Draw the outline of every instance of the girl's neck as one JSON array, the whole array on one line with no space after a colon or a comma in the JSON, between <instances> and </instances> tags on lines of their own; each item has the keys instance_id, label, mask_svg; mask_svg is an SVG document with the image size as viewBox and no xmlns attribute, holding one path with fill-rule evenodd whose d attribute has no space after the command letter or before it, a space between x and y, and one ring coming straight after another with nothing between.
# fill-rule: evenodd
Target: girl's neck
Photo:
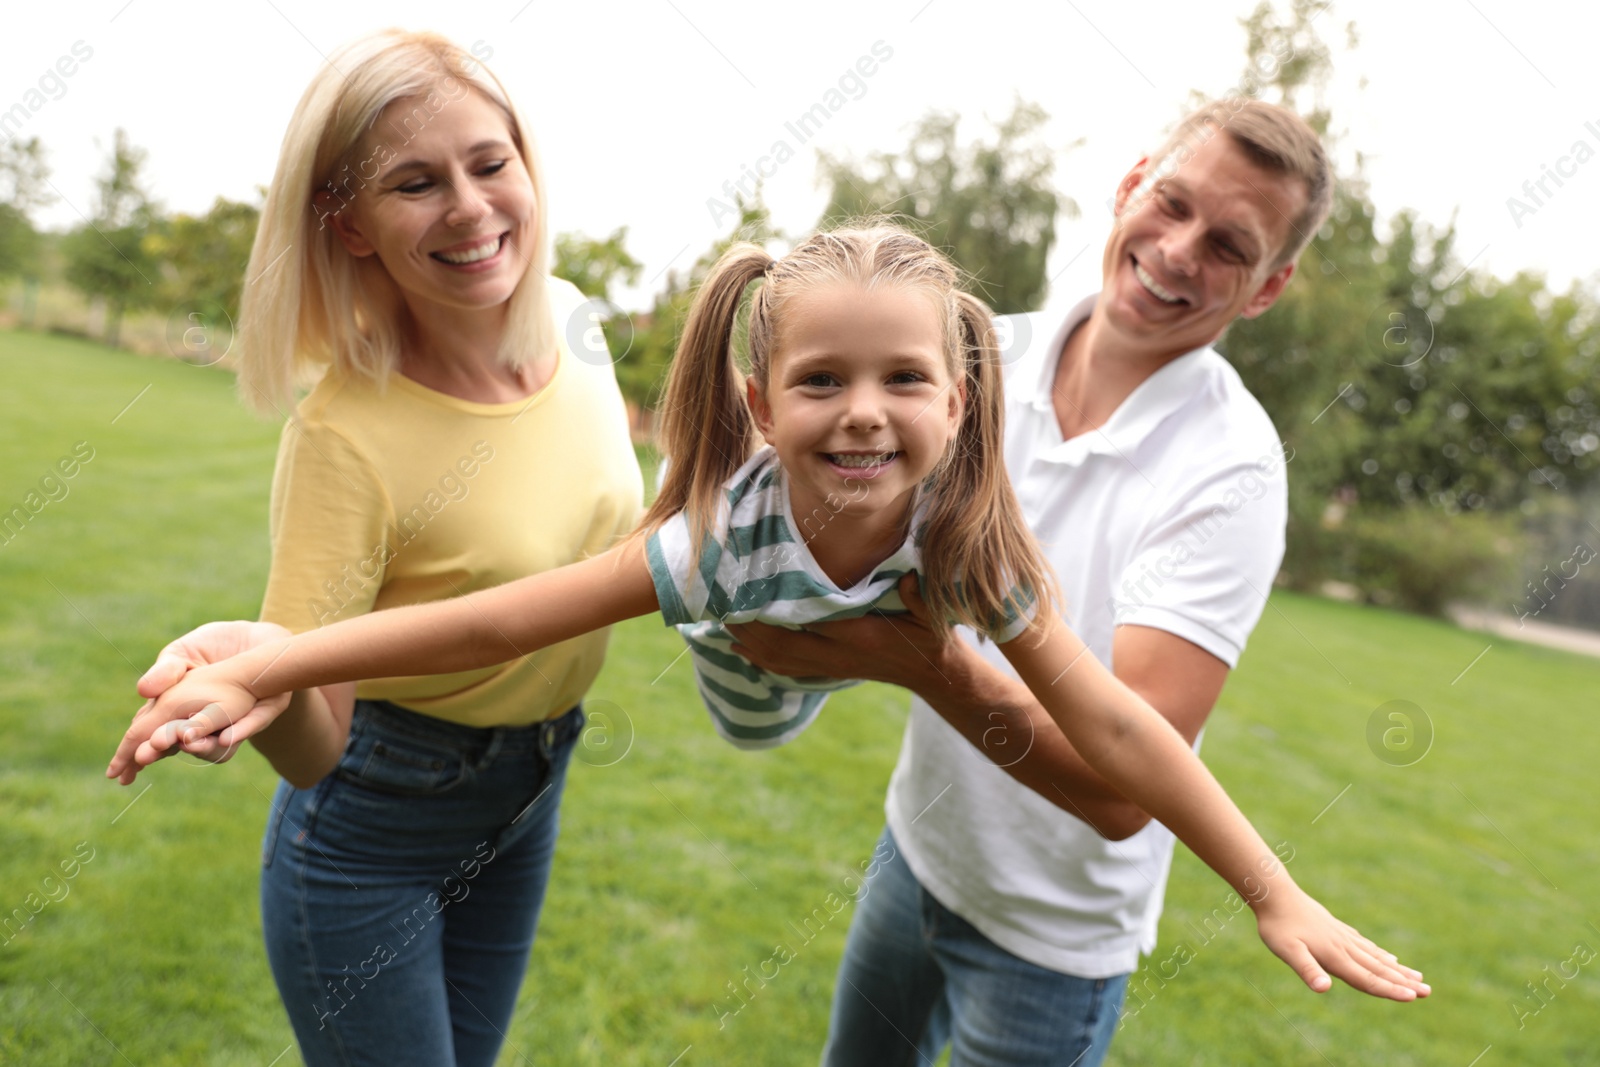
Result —
<instances>
[{"instance_id":1,"label":"girl's neck","mask_svg":"<svg viewBox=\"0 0 1600 1067\"><path fill-rule=\"evenodd\" d=\"M870 576L882 562L894 554L904 543L909 524L909 512L883 509L867 514L852 514L847 504L836 511L825 503L815 506L795 497L791 488L791 509L799 528L795 530L824 574L841 589L848 589Z\"/></svg>"},{"instance_id":2,"label":"girl's neck","mask_svg":"<svg viewBox=\"0 0 1600 1067\"><path fill-rule=\"evenodd\" d=\"M507 304L490 309L456 309L433 306L409 306L409 330L401 354L400 371L405 377L440 393L481 404L508 403L527 398L546 384L555 367L554 353L541 356L516 369L500 360L499 352L506 326Z\"/></svg>"}]
</instances>

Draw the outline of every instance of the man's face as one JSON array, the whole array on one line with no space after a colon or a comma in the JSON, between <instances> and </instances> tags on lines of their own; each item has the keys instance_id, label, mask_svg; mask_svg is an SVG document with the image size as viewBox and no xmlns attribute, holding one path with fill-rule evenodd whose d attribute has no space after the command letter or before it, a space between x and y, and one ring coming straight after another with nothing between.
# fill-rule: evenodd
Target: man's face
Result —
<instances>
[{"instance_id":1,"label":"man's face","mask_svg":"<svg viewBox=\"0 0 1600 1067\"><path fill-rule=\"evenodd\" d=\"M1302 180L1262 169L1224 132L1213 129L1187 160L1143 189L1153 162L1142 158L1119 185L1116 201L1117 224L1105 248L1101 305L1107 322L1129 346L1150 350L1152 355L1175 355L1210 343L1237 317L1255 318L1272 305L1295 269L1292 263L1274 269L1274 262L1292 234L1292 223L1307 202Z\"/></svg>"}]
</instances>

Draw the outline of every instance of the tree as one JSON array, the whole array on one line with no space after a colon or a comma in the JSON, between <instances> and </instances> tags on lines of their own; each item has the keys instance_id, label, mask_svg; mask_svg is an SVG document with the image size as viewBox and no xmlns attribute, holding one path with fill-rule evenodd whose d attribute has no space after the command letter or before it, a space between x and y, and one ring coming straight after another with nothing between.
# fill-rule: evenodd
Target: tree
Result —
<instances>
[{"instance_id":1,"label":"tree","mask_svg":"<svg viewBox=\"0 0 1600 1067\"><path fill-rule=\"evenodd\" d=\"M118 127L107 166L97 181L97 201L93 218L67 234L62 242L67 281L91 298L103 301L106 308L105 343L115 346L119 342L121 319L127 310L152 305L160 296L155 282L161 274L148 238L159 212L142 185L140 175L147 153L131 145L124 130Z\"/></svg>"},{"instance_id":2,"label":"tree","mask_svg":"<svg viewBox=\"0 0 1600 1067\"><path fill-rule=\"evenodd\" d=\"M1046 263L1056 235L1055 222L1058 210L1076 218L1077 204L1055 192L1051 182L1055 158L1038 133L1049 117L1039 106L1017 100L1010 116L994 126L995 140L962 146L957 138L958 117L933 112L919 122L904 153L875 152L863 164L819 153L819 174L831 190L819 227L826 228L864 217L894 215L944 251L972 278L975 291L999 314L1037 310L1047 295Z\"/></svg>"},{"instance_id":3,"label":"tree","mask_svg":"<svg viewBox=\"0 0 1600 1067\"><path fill-rule=\"evenodd\" d=\"M1536 276L1520 275L1504 283L1459 261L1453 224L1432 227L1411 212L1399 212L1381 233L1356 155L1355 172L1339 179L1332 212L1276 306L1265 316L1232 324L1220 345L1294 450L1285 577L1297 587L1316 590L1327 577L1355 583L1371 598L1435 613L1453 598L1489 591L1521 550L1529 515L1565 510L1561 495L1600 485L1600 406L1593 383L1600 375L1600 301L1577 286L1557 297ZM1253 59L1244 78L1327 129L1331 118L1318 99L1330 72L1330 54L1311 26L1318 13L1306 0L1294 0L1285 17L1263 4L1243 23L1251 56L1272 55L1272 64Z\"/></svg>"},{"instance_id":4,"label":"tree","mask_svg":"<svg viewBox=\"0 0 1600 1067\"><path fill-rule=\"evenodd\" d=\"M36 136L26 141L15 139L0 145L0 280L10 277L21 277L24 283L25 301L24 322L31 322L41 266L42 237L34 227L31 218L32 211L51 202L55 198L49 191L48 170L41 141Z\"/></svg>"},{"instance_id":5,"label":"tree","mask_svg":"<svg viewBox=\"0 0 1600 1067\"><path fill-rule=\"evenodd\" d=\"M160 258L170 283L166 295L175 303L189 302L218 305L236 320L246 271L259 220L258 206L218 197L205 215L195 216L179 213L154 228L147 249Z\"/></svg>"},{"instance_id":6,"label":"tree","mask_svg":"<svg viewBox=\"0 0 1600 1067\"><path fill-rule=\"evenodd\" d=\"M743 241L765 245L784 236L773 225L758 188L754 200L746 201L741 194L734 198L739 217L729 233L715 242L685 273L668 270L663 290L655 296L650 310L632 317L630 324L614 323L608 334L613 352L618 354L617 375L624 394L648 408L657 397L677 347L678 340L696 289L722 254L734 244Z\"/></svg>"},{"instance_id":7,"label":"tree","mask_svg":"<svg viewBox=\"0 0 1600 1067\"><path fill-rule=\"evenodd\" d=\"M579 233L563 233L555 238L555 259L552 274L571 282L585 295L609 302L613 283L619 282L629 285L636 283L643 265L631 256L624 247L628 227L622 226L603 240L586 237Z\"/></svg>"}]
</instances>

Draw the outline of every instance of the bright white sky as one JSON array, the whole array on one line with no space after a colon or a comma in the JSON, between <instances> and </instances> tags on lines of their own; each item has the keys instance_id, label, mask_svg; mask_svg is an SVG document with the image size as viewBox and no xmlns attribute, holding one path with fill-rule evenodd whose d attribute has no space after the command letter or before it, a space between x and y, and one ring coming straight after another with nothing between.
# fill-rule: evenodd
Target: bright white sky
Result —
<instances>
[{"instance_id":1,"label":"bright white sky","mask_svg":"<svg viewBox=\"0 0 1600 1067\"><path fill-rule=\"evenodd\" d=\"M623 224L645 276L621 303L641 307L668 266L685 267L728 227L713 220L705 203L780 138L796 144L783 125L811 107L879 40L894 54L766 186L777 224L797 233L814 224L826 195L815 183L815 148L855 155L904 146L909 125L932 108L959 111L973 133L981 116L1004 116L1017 93L1050 111L1059 191L1080 203L1082 218L1062 224L1051 267L1058 301L1095 286L1113 184L1178 116L1191 88L1218 94L1236 83L1245 60L1239 19L1255 0L1015 2L813 0L804 5L688 0L556 4L546 0L344 3L321 0L96 0L82 3L28 4L10 12L0 44L0 112L17 103L80 40L94 53L20 131L43 138L63 200L41 214L44 225L64 229L92 208L92 180L119 125L148 153L148 183L167 210L203 211L217 194L245 200L270 179L287 115L324 55L355 35L387 25L435 29L484 54L528 116L545 159L555 229L602 235ZM1556 287L1596 275L1596 197L1600 190L1600 13L1584 5L1471 0L1406 5L1388 0L1339 0L1317 23L1339 54L1330 99L1346 151L1364 152L1375 201L1384 216L1408 206L1440 224L1459 211L1459 252L1503 276L1528 268L1544 271ZM1579 140L1593 150L1531 214L1514 221L1506 201L1571 153ZM1344 53L1344 26L1356 22L1361 44Z\"/></svg>"}]
</instances>

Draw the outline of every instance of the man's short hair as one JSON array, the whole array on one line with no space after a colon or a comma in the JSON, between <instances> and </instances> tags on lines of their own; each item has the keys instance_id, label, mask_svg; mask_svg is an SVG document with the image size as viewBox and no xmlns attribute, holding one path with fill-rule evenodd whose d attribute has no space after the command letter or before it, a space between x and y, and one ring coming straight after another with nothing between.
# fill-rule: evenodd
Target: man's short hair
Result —
<instances>
[{"instance_id":1,"label":"man's short hair","mask_svg":"<svg viewBox=\"0 0 1600 1067\"><path fill-rule=\"evenodd\" d=\"M1306 190L1306 202L1300 214L1291 221L1291 231L1273 265L1274 270L1294 260L1317 233L1331 208L1333 192L1331 167L1319 136L1301 117L1286 108L1247 97L1229 97L1209 102L1185 117L1154 156L1153 173L1164 176L1173 173L1219 130L1224 130L1255 164L1271 172L1299 178Z\"/></svg>"}]
</instances>

